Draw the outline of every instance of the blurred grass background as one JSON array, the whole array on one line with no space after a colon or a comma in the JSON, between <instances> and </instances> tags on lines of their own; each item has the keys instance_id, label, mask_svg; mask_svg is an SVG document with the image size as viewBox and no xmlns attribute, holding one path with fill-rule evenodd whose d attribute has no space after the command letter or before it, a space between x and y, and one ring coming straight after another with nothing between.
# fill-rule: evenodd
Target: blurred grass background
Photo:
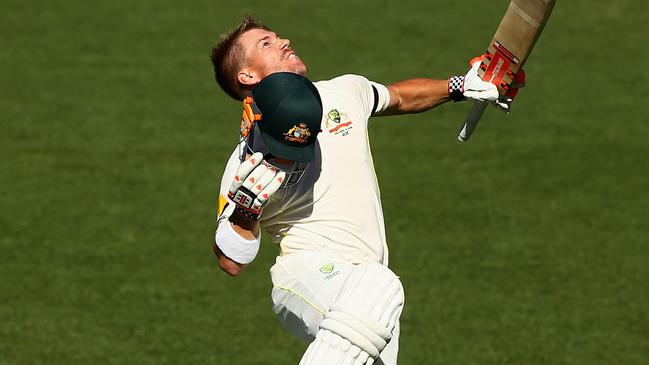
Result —
<instances>
[{"instance_id":1,"label":"blurred grass background","mask_svg":"<svg viewBox=\"0 0 649 365\"><path fill-rule=\"evenodd\" d=\"M347 1L342 2L290 1L86 1L0 0L0 208L0 364L296 364L305 346L284 331L270 310L268 271L277 249L266 241L256 261L241 277L233 279L220 272L211 252L217 191L222 168L237 139L239 107L215 86L208 54L217 37L250 12L291 41L317 80L354 72L384 84L410 77L445 77L466 72L466 61L484 50L508 3L481 1ZM612 2L560 1L527 66L528 83L508 117L490 109L470 143L461 145L454 139L469 104L448 104L425 114L373 120L370 133L385 212L392 268L401 276L408 296L402 323L400 364L646 364L649 358L649 226L649 136L647 46L649 3L625 0Z\"/></svg>"}]
</instances>

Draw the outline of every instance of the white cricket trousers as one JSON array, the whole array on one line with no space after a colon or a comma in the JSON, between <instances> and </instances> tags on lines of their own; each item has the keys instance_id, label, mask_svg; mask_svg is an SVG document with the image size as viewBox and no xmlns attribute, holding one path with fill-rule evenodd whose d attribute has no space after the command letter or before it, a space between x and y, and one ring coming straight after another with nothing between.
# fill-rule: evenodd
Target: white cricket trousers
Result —
<instances>
[{"instance_id":1,"label":"white cricket trousers","mask_svg":"<svg viewBox=\"0 0 649 365\"><path fill-rule=\"evenodd\" d=\"M314 339L320 322L331 306L344 282L355 265L349 263L335 254L319 251L303 251L277 257L276 262L270 269L273 286L271 296L274 310L285 327L299 339L310 342ZM399 333L398 321L393 331L393 337L381 353L379 359L375 364L390 365L397 365L397 360Z\"/></svg>"}]
</instances>

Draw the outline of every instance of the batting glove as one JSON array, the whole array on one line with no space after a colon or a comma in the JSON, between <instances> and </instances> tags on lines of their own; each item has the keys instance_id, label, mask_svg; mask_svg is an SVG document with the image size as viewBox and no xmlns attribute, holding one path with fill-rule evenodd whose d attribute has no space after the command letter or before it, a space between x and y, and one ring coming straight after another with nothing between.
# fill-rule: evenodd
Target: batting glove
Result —
<instances>
[{"instance_id":1,"label":"batting glove","mask_svg":"<svg viewBox=\"0 0 649 365\"><path fill-rule=\"evenodd\" d=\"M285 178L285 172L281 171L274 167L263 162L263 153L256 152L240 165L232 182L229 189L228 196L236 205L235 211L242 217L248 220L257 221L261 216L263 208L268 202L270 198L280 187Z\"/></svg>"},{"instance_id":2,"label":"batting glove","mask_svg":"<svg viewBox=\"0 0 649 365\"><path fill-rule=\"evenodd\" d=\"M499 93L497 87L493 83L483 81L478 74L479 67L482 61L480 56L471 60L471 67L467 74L464 76L462 92L463 90L463 96L469 99L479 101L496 101L499 97Z\"/></svg>"}]
</instances>

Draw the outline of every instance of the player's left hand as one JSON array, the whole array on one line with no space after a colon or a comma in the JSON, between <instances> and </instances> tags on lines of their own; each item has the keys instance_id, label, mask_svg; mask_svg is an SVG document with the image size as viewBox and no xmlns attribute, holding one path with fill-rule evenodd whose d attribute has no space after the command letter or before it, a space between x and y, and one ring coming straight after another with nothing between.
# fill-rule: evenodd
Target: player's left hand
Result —
<instances>
[{"instance_id":1,"label":"player's left hand","mask_svg":"<svg viewBox=\"0 0 649 365\"><path fill-rule=\"evenodd\" d=\"M231 184L228 193L228 197L235 203L237 207L235 211L243 218L252 221L257 221L261 216L263 208L266 205L270 198L280 187L285 178L285 172L279 170L263 161L263 153L257 152L241 163Z\"/></svg>"}]
</instances>

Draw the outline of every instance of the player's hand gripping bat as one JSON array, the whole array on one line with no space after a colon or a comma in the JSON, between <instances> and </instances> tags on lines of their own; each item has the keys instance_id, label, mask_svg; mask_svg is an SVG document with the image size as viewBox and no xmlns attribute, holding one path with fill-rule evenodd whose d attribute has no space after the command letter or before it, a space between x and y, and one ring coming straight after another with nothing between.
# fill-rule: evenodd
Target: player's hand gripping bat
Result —
<instances>
[{"instance_id":1,"label":"player's hand gripping bat","mask_svg":"<svg viewBox=\"0 0 649 365\"><path fill-rule=\"evenodd\" d=\"M501 98L501 104L509 105L513 97L512 93L524 75L519 74L534 46L548 19L555 4L555 0L512 0L491 42L478 71L480 77L484 80L496 84ZM476 101L464 122L458 136L458 140L464 142L469 140L489 102Z\"/></svg>"}]
</instances>

